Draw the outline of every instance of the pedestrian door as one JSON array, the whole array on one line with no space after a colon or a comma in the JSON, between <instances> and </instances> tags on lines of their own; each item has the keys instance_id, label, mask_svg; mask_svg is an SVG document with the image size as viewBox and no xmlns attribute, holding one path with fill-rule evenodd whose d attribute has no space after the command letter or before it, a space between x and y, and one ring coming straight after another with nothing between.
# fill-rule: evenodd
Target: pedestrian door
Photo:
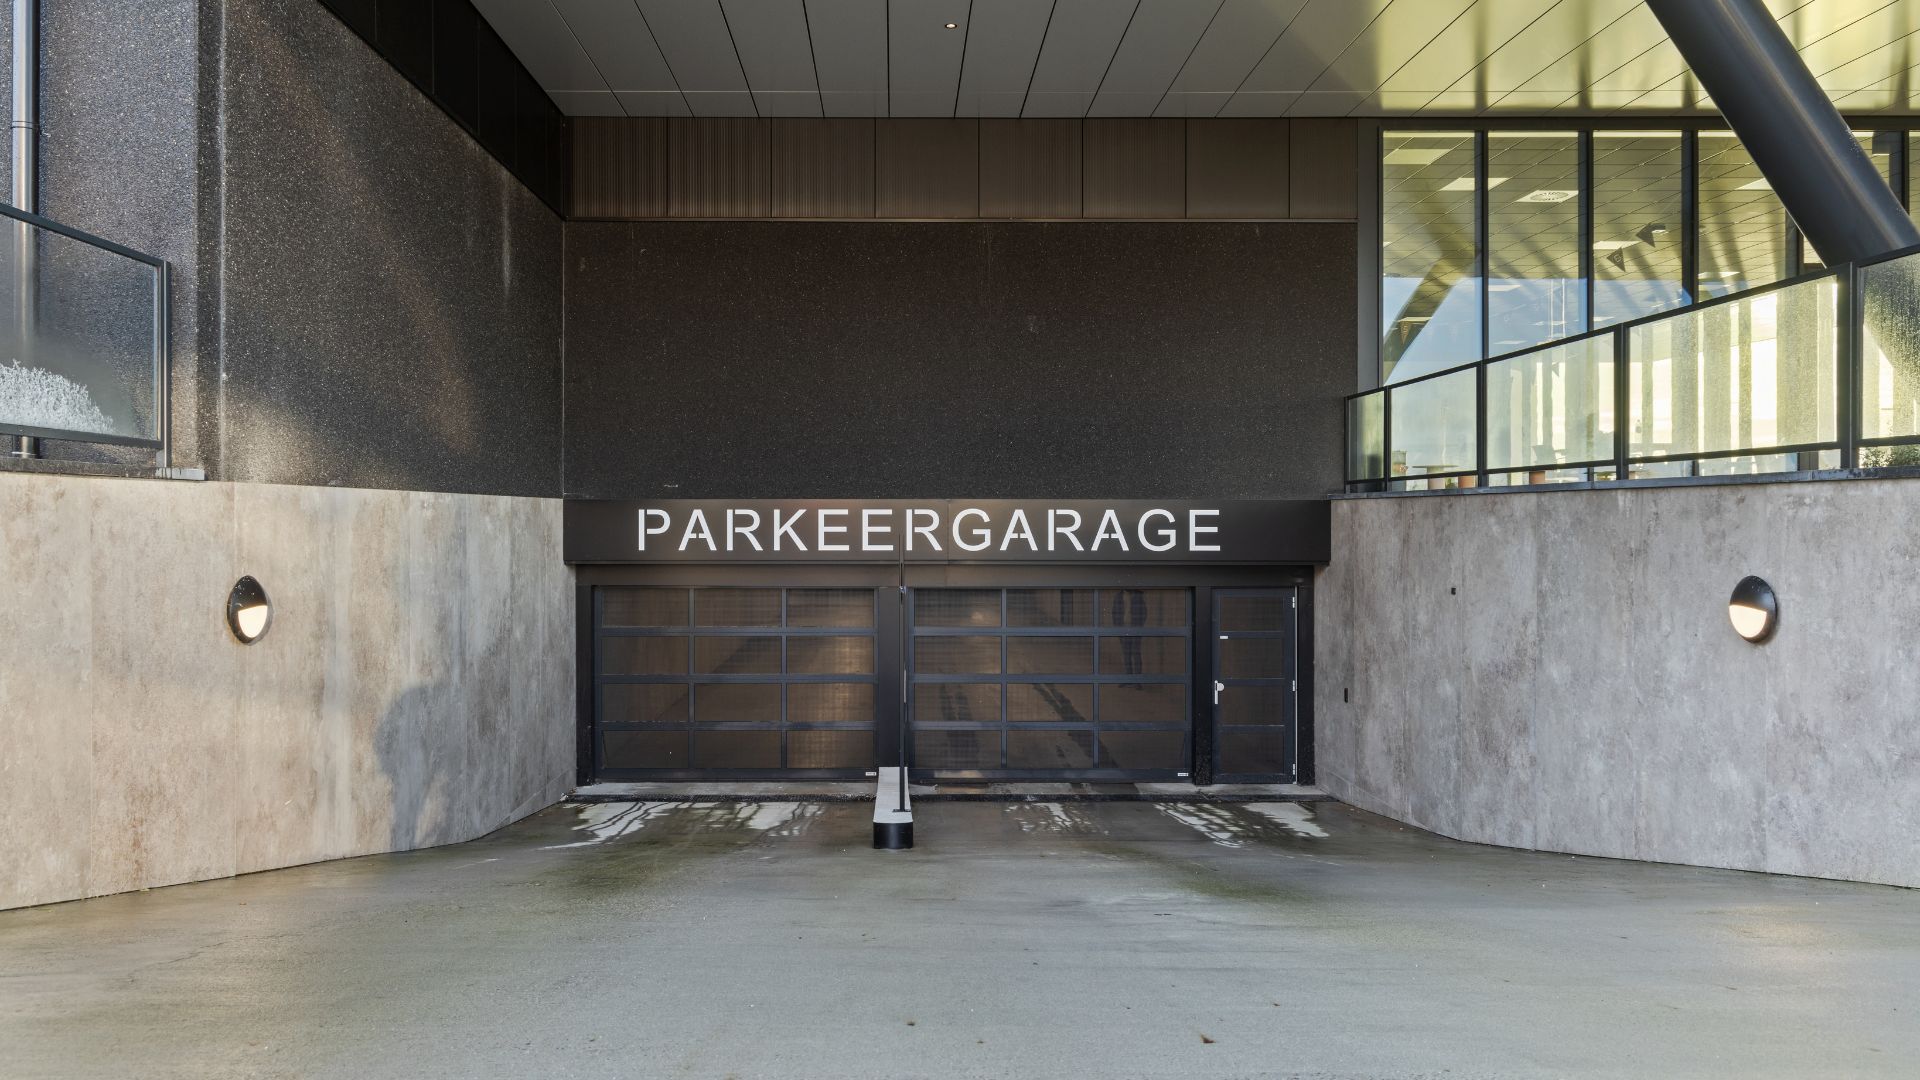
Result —
<instances>
[{"instance_id":1,"label":"pedestrian door","mask_svg":"<svg viewBox=\"0 0 1920 1080\"><path fill-rule=\"evenodd\" d=\"M1296 779L1298 763L1298 589L1218 589L1213 591L1213 682L1211 693L1213 724L1213 777L1220 783L1291 782Z\"/></svg>"}]
</instances>

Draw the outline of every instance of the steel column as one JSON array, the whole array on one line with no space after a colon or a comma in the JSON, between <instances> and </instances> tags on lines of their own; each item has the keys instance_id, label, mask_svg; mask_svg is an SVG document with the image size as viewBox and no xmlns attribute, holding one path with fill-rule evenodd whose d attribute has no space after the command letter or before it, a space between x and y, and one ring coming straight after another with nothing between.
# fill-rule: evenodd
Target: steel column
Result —
<instances>
[{"instance_id":1,"label":"steel column","mask_svg":"<svg viewBox=\"0 0 1920 1080\"><path fill-rule=\"evenodd\" d=\"M1827 265L1865 259L1920 243L1920 234L1762 0L1646 0L1650 9L1755 161L1802 232Z\"/></svg>"}]
</instances>

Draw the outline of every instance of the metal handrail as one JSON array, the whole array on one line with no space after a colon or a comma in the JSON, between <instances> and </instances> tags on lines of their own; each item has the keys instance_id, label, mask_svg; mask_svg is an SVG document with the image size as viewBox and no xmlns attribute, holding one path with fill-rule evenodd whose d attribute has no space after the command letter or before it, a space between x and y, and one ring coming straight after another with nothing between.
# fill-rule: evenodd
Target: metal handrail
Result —
<instances>
[{"instance_id":1,"label":"metal handrail","mask_svg":"<svg viewBox=\"0 0 1920 1080\"><path fill-rule=\"evenodd\" d=\"M163 469L171 466L171 416L170 393L171 359L170 337L171 267L165 260L36 214L0 203L0 216L39 230L61 236L152 268L152 437L132 436L11 424L0 418L0 434L150 449L155 452L157 466ZM16 267L18 274L31 273L27 267Z\"/></svg>"},{"instance_id":2,"label":"metal handrail","mask_svg":"<svg viewBox=\"0 0 1920 1080\"><path fill-rule=\"evenodd\" d=\"M1371 487L1405 481L1449 480L1476 477L1482 485L1491 476L1533 471L1587 470L1614 467L1617 478L1624 478L1630 466L1840 450L1843 468L1854 466L1858 448L1920 443L1920 436L1863 437L1857 397L1863 362L1864 272L1869 268L1920 254L1918 245L1804 274L1442 369L1344 396L1347 412L1346 463L1369 460L1366 452L1377 447L1380 475L1345 477L1347 487ZM1837 348L1835 437L1831 440L1662 454L1632 454L1627 421L1632 409L1628 394L1631 332L1639 328L1684 318L1712 308L1749 301L1768 294L1829 279L1841 290L1835 317L1840 338ZM1495 365L1605 337L1613 342L1614 386L1594 396L1595 403L1612 396L1614 421L1612 458L1596 462L1543 463L1489 468L1487 373ZM1475 467L1406 476L1394 476L1393 393L1403 389L1468 372L1476 376L1474 409ZM1379 440L1364 448L1355 443L1353 404L1376 397L1380 399Z\"/></svg>"}]
</instances>

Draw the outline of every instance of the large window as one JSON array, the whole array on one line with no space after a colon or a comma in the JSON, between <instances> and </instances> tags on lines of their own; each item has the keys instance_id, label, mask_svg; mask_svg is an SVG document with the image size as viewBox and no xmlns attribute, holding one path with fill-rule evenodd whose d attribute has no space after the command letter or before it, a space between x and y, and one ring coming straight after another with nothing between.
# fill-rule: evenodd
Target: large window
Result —
<instances>
[{"instance_id":1,"label":"large window","mask_svg":"<svg viewBox=\"0 0 1920 1080\"><path fill-rule=\"evenodd\" d=\"M1581 267L1579 137L1573 132L1494 132L1487 137L1487 185L1489 269L1487 281L1488 353L1499 355L1586 330L1586 289Z\"/></svg>"},{"instance_id":2,"label":"large window","mask_svg":"<svg viewBox=\"0 0 1920 1080\"><path fill-rule=\"evenodd\" d=\"M1482 345L1477 232L1476 136L1461 132L1388 133L1384 139L1382 165L1382 366L1391 377L1402 378L1435 371L1478 356Z\"/></svg>"},{"instance_id":3,"label":"large window","mask_svg":"<svg viewBox=\"0 0 1920 1080\"><path fill-rule=\"evenodd\" d=\"M1679 131L1594 132L1593 134L1593 225L1594 327L1602 327L1691 303L1684 256L1683 219L1683 137Z\"/></svg>"},{"instance_id":4,"label":"large window","mask_svg":"<svg viewBox=\"0 0 1920 1080\"><path fill-rule=\"evenodd\" d=\"M1672 309L1703 299L1766 285L1822 265L1739 140L1728 130L1404 130L1383 132L1381 144L1381 377L1396 383ZM1855 132L1885 180L1905 199L1909 133L1891 130Z\"/></svg>"}]
</instances>

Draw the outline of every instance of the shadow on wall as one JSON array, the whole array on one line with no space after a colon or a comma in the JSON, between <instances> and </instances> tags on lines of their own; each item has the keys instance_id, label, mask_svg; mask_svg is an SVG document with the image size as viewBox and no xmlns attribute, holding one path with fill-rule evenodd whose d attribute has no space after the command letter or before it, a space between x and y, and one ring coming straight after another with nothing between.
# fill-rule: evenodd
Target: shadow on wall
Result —
<instances>
[{"instance_id":1,"label":"shadow on wall","mask_svg":"<svg viewBox=\"0 0 1920 1080\"><path fill-rule=\"evenodd\" d=\"M448 785L455 779L450 768L431 751L421 729L450 696L448 687L443 684L428 684L407 689L392 702L374 730L373 744L382 774L386 777L392 801L387 849L399 852L442 842L440 837L447 833Z\"/></svg>"}]
</instances>

